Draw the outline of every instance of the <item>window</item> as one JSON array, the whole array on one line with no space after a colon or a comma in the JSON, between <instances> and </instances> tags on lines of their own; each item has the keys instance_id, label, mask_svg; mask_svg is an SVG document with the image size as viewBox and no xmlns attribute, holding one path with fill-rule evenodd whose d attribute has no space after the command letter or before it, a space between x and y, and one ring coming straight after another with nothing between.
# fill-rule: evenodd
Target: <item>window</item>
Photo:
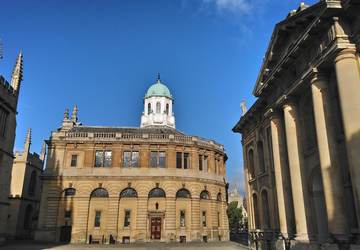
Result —
<instances>
[{"instance_id":1,"label":"window","mask_svg":"<svg viewBox=\"0 0 360 250\"><path fill-rule=\"evenodd\" d=\"M176 152L176 168L181 168L186 169L190 168L190 157L189 153Z\"/></svg>"},{"instance_id":2,"label":"window","mask_svg":"<svg viewBox=\"0 0 360 250\"><path fill-rule=\"evenodd\" d=\"M163 189L159 188L155 188L151 190L148 195L149 198L153 198L166 197L165 191Z\"/></svg>"},{"instance_id":3,"label":"window","mask_svg":"<svg viewBox=\"0 0 360 250\"><path fill-rule=\"evenodd\" d=\"M94 227L100 227L101 223L101 211L95 211L95 214Z\"/></svg>"},{"instance_id":4,"label":"window","mask_svg":"<svg viewBox=\"0 0 360 250\"><path fill-rule=\"evenodd\" d=\"M112 151L96 151L95 160L95 167L111 167L112 159Z\"/></svg>"},{"instance_id":5,"label":"window","mask_svg":"<svg viewBox=\"0 0 360 250\"><path fill-rule=\"evenodd\" d=\"M176 198L191 198L191 194L190 193L187 189L183 188L179 190L178 190L176 194Z\"/></svg>"},{"instance_id":6,"label":"window","mask_svg":"<svg viewBox=\"0 0 360 250\"><path fill-rule=\"evenodd\" d=\"M123 198L134 198L138 197L136 190L132 188L128 188L124 189L120 194L120 197Z\"/></svg>"},{"instance_id":7,"label":"window","mask_svg":"<svg viewBox=\"0 0 360 250\"><path fill-rule=\"evenodd\" d=\"M9 112L4 109L5 108L0 107L0 136L4 137L5 136L6 128L7 119L9 114Z\"/></svg>"},{"instance_id":8,"label":"window","mask_svg":"<svg viewBox=\"0 0 360 250\"><path fill-rule=\"evenodd\" d=\"M31 229L32 223L32 213L33 209L31 205L29 204L26 208L25 212L24 225L24 229Z\"/></svg>"},{"instance_id":9,"label":"window","mask_svg":"<svg viewBox=\"0 0 360 250\"><path fill-rule=\"evenodd\" d=\"M209 192L205 190L201 192L200 195L200 199L207 200L211 199L210 198Z\"/></svg>"},{"instance_id":10,"label":"window","mask_svg":"<svg viewBox=\"0 0 360 250\"><path fill-rule=\"evenodd\" d=\"M254 164L254 153L252 149L251 148L248 152L248 169L250 177L250 179L253 179L255 177Z\"/></svg>"},{"instance_id":11,"label":"window","mask_svg":"<svg viewBox=\"0 0 360 250\"><path fill-rule=\"evenodd\" d=\"M222 201L222 196L220 192L219 192L217 196L217 201Z\"/></svg>"},{"instance_id":12,"label":"window","mask_svg":"<svg viewBox=\"0 0 360 250\"><path fill-rule=\"evenodd\" d=\"M166 157L165 156L165 152L161 152L154 151L150 152L150 167L154 168L158 167L165 168Z\"/></svg>"},{"instance_id":13,"label":"window","mask_svg":"<svg viewBox=\"0 0 360 250\"><path fill-rule=\"evenodd\" d=\"M77 165L77 155L71 155L71 162L70 166L72 167L76 167Z\"/></svg>"},{"instance_id":14,"label":"window","mask_svg":"<svg viewBox=\"0 0 360 250\"><path fill-rule=\"evenodd\" d=\"M217 224L219 228L220 226L220 212L217 212Z\"/></svg>"},{"instance_id":15,"label":"window","mask_svg":"<svg viewBox=\"0 0 360 250\"><path fill-rule=\"evenodd\" d=\"M181 210L180 213L180 227L185 227L185 210Z\"/></svg>"},{"instance_id":16,"label":"window","mask_svg":"<svg viewBox=\"0 0 360 250\"><path fill-rule=\"evenodd\" d=\"M151 114L151 103L148 103L148 115Z\"/></svg>"},{"instance_id":17,"label":"window","mask_svg":"<svg viewBox=\"0 0 360 250\"><path fill-rule=\"evenodd\" d=\"M160 102L157 102L156 105L156 113L159 113L157 114L161 113L161 106Z\"/></svg>"},{"instance_id":18,"label":"window","mask_svg":"<svg viewBox=\"0 0 360 250\"><path fill-rule=\"evenodd\" d=\"M73 188L68 188L64 190L64 194L66 197L70 196L74 196L76 192L77 191Z\"/></svg>"},{"instance_id":19,"label":"window","mask_svg":"<svg viewBox=\"0 0 360 250\"><path fill-rule=\"evenodd\" d=\"M130 226L130 210L125 210L124 225L124 227L126 227Z\"/></svg>"},{"instance_id":20,"label":"window","mask_svg":"<svg viewBox=\"0 0 360 250\"><path fill-rule=\"evenodd\" d=\"M127 168L139 167L139 152L137 151L124 151L123 156L123 166Z\"/></svg>"},{"instance_id":21,"label":"window","mask_svg":"<svg viewBox=\"0 0 360 250\"><path fill-rule=\"evenodd\" d=\"M266 171L265 166L264 154L263 143L262 141L258 141L257 146L258 155L259 163L259 169L261 173L265 172Z\"/></svg>"},{"instance_id":22,"label":"window","mask_svg":"<svg viewBox=\"0 0 360 250\"><path fill-rule=\"evenodd\" d=\"M31 174L29 185L28 192L29 195L34 195L35 193L37 178L36 171L34 170Z\"/></svg>"},{"instance_id":23,"label":"window","mask_svg":"<svg viewBox=\"0 0 360 250\"><path fill-rule=\"evenodd\" d=\"M209 156L203 155L199 155L199 171L207 171L208 157Z\"/></svg>"},{"instance_id":24,"label":"window","mask_svg":"<svg viewBox=\"0 0 360 250\"><path fill-rule=\"evenodd\" d=\"M106 189L102 188L98 188L93 191L92 192L90 196L92 198L101 198L99 197L105 198L109 197L109 195Z\"/></svg>"},{"instance_id":25,"label":"window","mask_svg":"<svg viewBox=\"0 0 360 250\"><path fill-rule=\"evenodd\" d=\"M165 113L168 114L169 114L169 104L166 104L166 108Z\"/></svg>"},{"instance_id":26,"label":"window","mask_svg":"<svg viewBox=\"0 0 360 250\"><path fill-rule=\"evenodd\" d=\"M66 210L65 213L64 218L67 219L71 219L71 210Z\"/></svg>"},{"instance_id":27,"label":"window","mask_svg":"<svg viewBox=\"0 0 360 250\"><path fill-rule=\"evenodd\" d=\"M269 210L270 212L269 206L268 195L266 190L263 190L261 194L262 203L263 215L263 228L265 229L270 228L270 217Z\"/></svg>"},{"instance_id":28,"label":"window","mask_svg":"<svg viewBox=\"0 0 360 250\"><path fill-rule=\"evenodd\" d=\"M206 224L206 211L202 211L202 223L203 227L204 227L208 226Z\"/></svg>"}]
</instances>

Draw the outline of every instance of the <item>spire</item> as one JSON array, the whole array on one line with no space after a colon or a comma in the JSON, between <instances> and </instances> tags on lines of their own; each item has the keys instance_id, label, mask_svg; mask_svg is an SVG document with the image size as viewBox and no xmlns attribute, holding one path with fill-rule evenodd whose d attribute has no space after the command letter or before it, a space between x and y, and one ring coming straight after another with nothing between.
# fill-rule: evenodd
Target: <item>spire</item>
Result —
<instances>
[{"instance_id":1,"label":"spire","mask_svg":"<svg viewBox=\"0 0 360 250\"><path fill-rule=\"evenodd\" d=\"M24 146L24 150L25 152L29 152L30 151L31 139L31 135L32 131L30 127L27 132L27 133Z\"/></svg>"},{"instance_id":2,"label":"spire","mask_svg":"<svg viewBox=\"0 0 360 250\"><path fill-rule=\"evenodd\" d=\"M160 73L158 71L157 78L157 83L158 83L162 82L160 80Z\"/></svg>"},{"instance_id":3,"label":"spire","mask_svg":"<svg viewBox=\"0 0 360 250\"><path fill-rule=\"evenodd\" d=\"M75 105L72 112L71 118L72 122L77 123L78 119L77 115L78 113L78 109L77 105Z\"/></svg>"},{"instance_id":4,"label":"spire","mask_svg":"<svg viewBox=\"0 0 360 250\"><path fill-rule=\"evenodd\" d=\"M18 55L14 69L12 75L11 85L16 92L18 92L20 87L21 82L23 78L23 56L21 50L19 54L20 55Z\"/></svg>"},{"instance_id":5,"label":"spire","mask_svg":"<svg viewBox=\"0 0 360 250\"><path fill-rule=\"evenodd\" d=\"M69 119L69 110L70 109L66 108L64 114L63 122L64 121L70 120Z\"/></svg>"},{"instance_id":6,"label":"spire","mask_svg":"<svg viewBox=\"0 0 360 250\"><path fill-rule=\"evenodd\" d=\"M45 160L46 152L46 143L47 142L43 141L42 148L40 154L40 158L43 162Z\"/></svg>"}]
</instances>

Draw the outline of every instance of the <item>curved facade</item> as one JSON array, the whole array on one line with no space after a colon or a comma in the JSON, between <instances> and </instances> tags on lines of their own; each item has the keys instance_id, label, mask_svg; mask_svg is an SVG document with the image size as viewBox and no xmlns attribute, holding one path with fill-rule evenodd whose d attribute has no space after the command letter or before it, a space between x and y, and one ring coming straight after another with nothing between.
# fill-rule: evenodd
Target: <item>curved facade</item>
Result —
<instances>
[{"instance_id":1,"label":"curved facade","mask_svg":"<svg viewBox=\"0 0 360 250\"><path fill-rule=\"evenodd\" d=\"M36 234L36 239L52 241L70 241L76 243L116 243L163 241L209 241L228 240L228 229L225 174L225 166L226 156L223 146L211 141L193 136L188 136L170 127L164 126L153 126L137 128L92 127L80 125L77 121L77 109L75 109L70 120L66 112L61 129L53 133L48 141L48 152L47 167L43 178L44 182L39 221L39 229Z\"/></svg>"}]
</instances>

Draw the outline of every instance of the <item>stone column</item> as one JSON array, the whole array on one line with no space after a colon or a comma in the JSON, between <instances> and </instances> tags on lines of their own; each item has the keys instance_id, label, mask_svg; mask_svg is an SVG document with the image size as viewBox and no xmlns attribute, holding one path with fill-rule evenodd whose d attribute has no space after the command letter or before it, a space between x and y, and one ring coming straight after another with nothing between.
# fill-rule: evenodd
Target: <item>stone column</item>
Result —
<instances>
[{"instance_id":1,"label":"stone column","mask_svg":"<svg viewBox=\"0 0 360 250\"><path fill-rule=\"evenodd\" d=\"M311 86L314 114L318 148L320 161L321 173L326 206L326 210L328 219L328 229L335 237L342 238L348 234L348 228L345 208L344 205L344 190L343 186L342 172L337 158L336 141L333 124L331 118L331 113L329 109L328 83L323 75L316 73L311 81L312 85Z\"/></svg>"},{"instance_id":2,"label":"stone column","mask_svg":"<svg viewBox=\"0 0 360 250\"><path fill-rule=\"evenodd\" d=\"M287 145L287 149L290 175L293 198L293 202L295 218L296 232L296 239L300 241L309 241L308 230L306 212L306 206L307 194L306 185L304 182L303 173L303 161L301 153L301 147L299 139L299 120L297 116L297 111L294 103L289 102L283 105L284 115L285 129Z\"/></svg>"},{"instance_id":3,"label":"stone column","mask_svg":"<svg viewBox=\"0 0 360 250\"><path fill-rule=\"evenodd\" d=\"M283 131L283 127L281 119L278 114L274 113L271 109L271 114L270 121L271 129L272 151L275 175L276 195L277 193L278 210L280 226L280 230L283 235L287 237L289 233L294 233L291 229L292 213L293 205L292 207L291 191L291 187L289 181L289 172L286 160L286 148Z\"/></svg>"},{"instance_id":4,"label":"stone column","mask_svg":"<svg viewBox=\"0 0 360 250\"><path fill-rule=\"evenodd\" d=\"M360 154L359 152L360 144L360 73L359 64L356 57L355 49L345 49L338 54L335 60L335 66L340 106L341 107L342 119L344 129L347 153L349 162L349 166L352 182L358 224L360 224Z\"/></svg>"}]
</instances>

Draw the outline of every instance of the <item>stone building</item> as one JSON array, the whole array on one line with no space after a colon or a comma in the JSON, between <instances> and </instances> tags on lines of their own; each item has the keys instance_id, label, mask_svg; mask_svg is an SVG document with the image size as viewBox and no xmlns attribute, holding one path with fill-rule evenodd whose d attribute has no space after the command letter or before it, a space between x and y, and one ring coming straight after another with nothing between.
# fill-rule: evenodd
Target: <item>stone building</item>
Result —
<instances>
[{"instance_id":1,"label":"stone building","mask_svg":"<svg viewBox=\"0 0 360 250\"><path fill-rule=\"evenodd\" d=\"M41 182L40 177L42 173L45 154L45 144L43 147L41 154L33 153L30 152L31 138L31 129L29 129L26 138L23 151L15 152L15 157L12 169L11 184L10 195L9 199L10 205L8 220L8 233L10 237L20 239L18 238L27 239L33 238L37 223L39 211L41 192Z\"/></svg>"},{"instance_id":2,"label":"stone building","mask_svg":"<svg viewBox=\"0 0 360 250\"><path fill-rule=\"evenodd\" d=\"M189 136L175 129L175 121L172 107L173 99L168 88L159 80L149 88L144 99L144 109L140 128L85 126L78 122L77 107L73 110L71 118L66 110L61 127L52 133L47 143L48 147L47 165L43 176L43 190L40 208L39 226L35 238L39 240L72 242L77 243L111 243L146 242L159 241L163 242L208 241L229 240L227 213L225 171L225 162L227 158L223 146L211 140L206 140L196 136Z\"/></svg>"},{"instance_id":3,"label":"stone building","mask_svg":"<svg viewBox=\"0 0 360 250\"><path fill-rule=\"evenodd\" d=\"M23 58L21 52L18 56L12 75L11 83L7 82L4 77L0 75L0 245L4 242L7 235L7 223L9 203L8 196L9 198L10 189L11 171L14 157L13 150L15 138L16 120L17 108L18 100L22 78L22 68Z\"/></svg>"},{"instance_id":4,"label":"stone building","mask_svg":"<svg viewBox=\"0 0 360 250\"><path fill-rule=\"evenodd\" d=\"M296 10L290 12L286 19L276 25L253 92L257 99L250 109L243 115L232 131L242 133L244 166L248 199L249 225L253 236L262 248L267 248L275 235L270 232L280 232L279 241L272 241L280 249L289 244L294 248L341 248L359 242L360 196L360 84L360 17L359 1L323 0L311 6L302 5Z\"/></svg>"}]
</instances>

